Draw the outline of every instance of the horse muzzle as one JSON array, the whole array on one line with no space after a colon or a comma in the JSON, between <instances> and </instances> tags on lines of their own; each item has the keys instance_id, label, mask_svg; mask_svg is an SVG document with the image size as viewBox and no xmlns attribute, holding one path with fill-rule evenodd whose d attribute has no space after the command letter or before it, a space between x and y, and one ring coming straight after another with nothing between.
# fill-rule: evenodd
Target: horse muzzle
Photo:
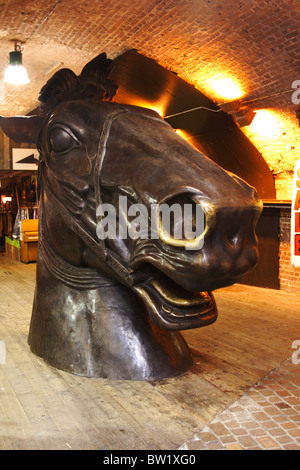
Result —
<instances>
[{"instance_id":1,"label":"horse muzzle","mask_svg":"<svg viewBox=\"0 0 300 470\"><path fill-rule=\"evenodd\" d=\"M174 207L174 203L184 205L189 200L200 206L203 213L203 225L199 224L200 231L194 239L183 237L179 240L174 235L179 233L178 226L184 225L185 217L173 221L173 225L169 223L168 230L163 228L163 222L159 220L158 227L159 239L154 248L153 240L150 244L145 243L143 249L139 248L139 255L132 259L131 267L137 272L145 270L146 265L152 265L145 279L135 285L134 289L142 298L153 321L161 327L172 330L194 328L204 326L215 321L217 317L217 310L211 291L218 288L228 286L240 280L242 276L256 265L258 260L257 238L255 232L256 224L261 212L262 206L261 202L253 192L253 198L242 203L236 204L229 199L217 204L208 201L195 193L185 193L169 199L169 205ZM195 219L189 227L195 228ZM195 210L189 213L195 214Z\"/></svg>"}]
</instances>

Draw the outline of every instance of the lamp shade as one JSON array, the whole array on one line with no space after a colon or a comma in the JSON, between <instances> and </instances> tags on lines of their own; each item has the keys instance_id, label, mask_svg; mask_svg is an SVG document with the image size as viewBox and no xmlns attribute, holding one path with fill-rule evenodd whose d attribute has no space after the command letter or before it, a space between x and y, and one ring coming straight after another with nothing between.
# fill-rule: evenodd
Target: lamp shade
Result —
<instances>
[{"instance_id":1,"label":"lamp shade","mask_svg":"<svg viewBox=\"0 0 300 470\"><path fill-rule=\"evenodd\" d=\"M18 85L26 84L30 82L25 68L22 64L22 53L19 51L13 51L9 53L10 59L9 65L5 71L4 82L9 84Z\"/></svg>"}]
</instances>

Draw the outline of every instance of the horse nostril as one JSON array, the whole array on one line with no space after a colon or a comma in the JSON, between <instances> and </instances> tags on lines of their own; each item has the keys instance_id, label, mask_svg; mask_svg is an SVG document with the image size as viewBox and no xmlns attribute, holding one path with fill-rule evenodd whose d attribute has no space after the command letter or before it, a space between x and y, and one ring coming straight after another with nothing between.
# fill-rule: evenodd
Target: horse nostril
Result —
<instances>
[{"instance_id":1,"label":"horse nostril","mask_svg":"<svg viewBox=\"0 0 300 470\"><path fill-rule=\"evenodd\" d=\"M183 247L187 249L199 249L203 246L200 246L205 229L205 215L203 207L198 202L192 193L181 193L166 200L158 206L158 231L160 239L166 243L171 245Z\"/></svg>"},{"instance_id":2,"label":"horse nostril","mask_svg":"<svg viewBox=\"0 0 300 470\"><path fill-rule=\"evenodd\" d=\"M243 248L245 244L249 242L256 246L255 228L256 222L255 211L250 208L248 209L235 210L230 214L223 214L223 226L225 230L225 246L231 251L239 252Z\"/></svg>"},{"instance_id":3,"label":"horse nostril","mask_svg":"<svg viewBox=\"0 0 300 470\"><path fill-rule=\"evenodd\" d=\"M224 223L226 239L229 244L233 247L237 244L240 237L239 236L241 229L241 224L242 222L240 216L236 211L227 222L226 226Z\"/></svg>"}]
</instances>

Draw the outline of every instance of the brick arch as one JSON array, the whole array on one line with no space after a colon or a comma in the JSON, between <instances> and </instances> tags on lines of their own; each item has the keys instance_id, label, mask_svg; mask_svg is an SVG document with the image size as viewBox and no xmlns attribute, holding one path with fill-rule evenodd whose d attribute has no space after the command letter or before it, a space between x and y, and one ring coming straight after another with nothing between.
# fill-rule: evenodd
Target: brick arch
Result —
<instances>
[{"instance_id":1,"label":"brick arch","mask_svg":"<svg viewBox=\"0 0 300 470\"><path fill-rule=\"evenodd\" d=\"M260 197L264 199L276 199L275 185L273 176L266 162L261 154L245 135L230 115L221 110L215 103L197 89L157 63L134 50L130 50L114 59L114 68L111 76L118 84L118 90L115 101L163 109L163 116L174 128L184 130L190 143L200 150L225 169L236 174L256 188ZM192 109L202 107L187 113L181 111Z\"/></svg>"}]
</instances>

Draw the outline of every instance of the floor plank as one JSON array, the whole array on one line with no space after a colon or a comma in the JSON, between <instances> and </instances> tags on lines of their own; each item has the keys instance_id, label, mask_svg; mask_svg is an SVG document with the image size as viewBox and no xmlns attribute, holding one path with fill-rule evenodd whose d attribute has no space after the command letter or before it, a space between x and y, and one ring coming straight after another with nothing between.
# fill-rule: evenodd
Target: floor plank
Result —
<instances>
[{"instance_id":1,"label":"floor plank","mask_svg":"<svg viewBox=\"0 0 300 470\"><path fill-rule=\"evenodd\" d=\"M186 331L184 335L193 352L194 366L187 374L177 378L154 382L115 381L77 377L50 367L30 352L27 341L35 283L35 264L26 264L10 261L4 255L0 259L0 339L6 343L6 364L0 364L0 449L100 449L104 450L147 449L176 449L200 430L246 391L292 354L292 342L300 337L299 294L238 285L216 291L215 295L220 315L216 323L202 329Z\"/></svg>"}]
</instances>

